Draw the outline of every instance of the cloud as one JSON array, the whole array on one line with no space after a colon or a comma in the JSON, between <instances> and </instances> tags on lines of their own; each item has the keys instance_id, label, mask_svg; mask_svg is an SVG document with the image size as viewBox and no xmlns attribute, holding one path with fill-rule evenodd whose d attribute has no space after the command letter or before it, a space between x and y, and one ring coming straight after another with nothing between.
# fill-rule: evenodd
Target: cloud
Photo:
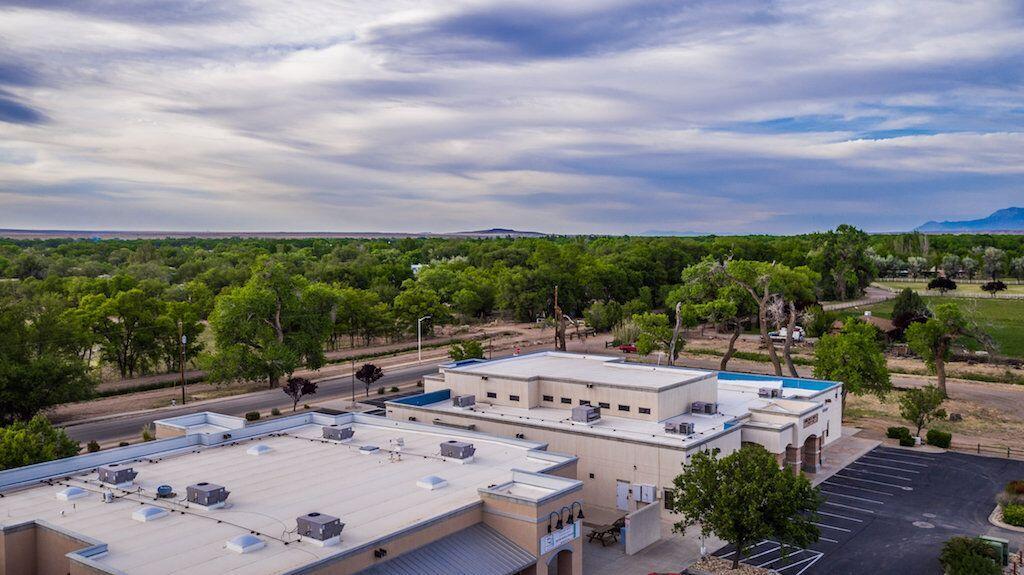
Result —
<instances>
[{"instance_id":1,"label":"cloud","mask_svg":"<svg viewBox=\"0 0 1024 575\"><path fill-rule=\"evenodd\" d=\"M486 0L441 2L261 1L5 2L0 32L5 41L0 68L0 194L5 226L190 229L447 231L495 226L566 232L633 233L656 228L727 233L808 231L847 222L878 230L909 229L926 220L977 215L1024 200L1024 67L1024 10L1012 0L969 5L953 1L918 3L814 1L679 1L590 0L571 4Z\"/></svg>"}]
</instances>

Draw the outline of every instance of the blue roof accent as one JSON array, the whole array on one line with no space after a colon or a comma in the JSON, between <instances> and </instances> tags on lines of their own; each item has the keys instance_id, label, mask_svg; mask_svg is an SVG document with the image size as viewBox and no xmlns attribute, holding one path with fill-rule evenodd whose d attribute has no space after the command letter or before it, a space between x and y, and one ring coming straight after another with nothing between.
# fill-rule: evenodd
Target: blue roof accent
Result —
<instances>
[{"instance_id":1,"label":"blue roof accent","mask_svg":"<svg viewBox=\"0 0 1024 575\"><path fill-rule=\"evenodd\" d=\"M489 360L478 358L471 358L452 362L443 365L443 367L448 368L456 368L479 363L485 363Z\"/></svg>"},{"instance_id":2,"label":"blue roof accent","mask_svg":"<svg viewBox=\"0 0 1024 575\"><path fill-rule=\"evenodd\" d=\"M787 388L802 389L816 391L823 391L838 385L838 382L803 378L796 378L768 375L754 374L734 372L719 372L719 381L782 381L783 387Z\"/></svg>"},{"instance_id":3,"label":"blue roof accent","mask_svg":"<svg viewBox=\"0 0 1024 575\"><path fill-rule=\"evenodd\" d=\"M420 394L394 400L392 402L406 405L419 406L423 406L451 399L451 389L445 389L432 392Z\"/></svg>"},{"instance_id":4,"label":"blue roof accent","mask_svg":"<svg viewBox=\"0 0 1024 575\"><path fill-rule=\"evenodd\" d=\"M724 430L727 430L736 425L736 422L732 421L730 421L724 423Z\"/></svg>"}]
</instances>

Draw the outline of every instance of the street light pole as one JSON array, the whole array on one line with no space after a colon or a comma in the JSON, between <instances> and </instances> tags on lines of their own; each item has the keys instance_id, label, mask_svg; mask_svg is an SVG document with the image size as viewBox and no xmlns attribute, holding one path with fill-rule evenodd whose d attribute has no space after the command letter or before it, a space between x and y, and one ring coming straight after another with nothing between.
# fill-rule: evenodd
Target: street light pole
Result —
<instances>
[{"instance_id":1,"label":"street light pole","mask_svg":"<svg viewBox=\"0 0 1024 575\"><path fill-rule=\"evenodd\" d=\"M180 380L182 396L182 405L185 405L186 401L186 390L185 367L185 347L187 343L187 337L183 332L183 325L180 320L178 323L179 330L180 352Z\"/></svg>"},{"instance_id":2,"label":"street light pole","mask_svg":"<svg viewBox=\"0 0 1024 575\"><path fill-rule=\"evenodd\" d=\"M418 357L418 362L422 362L422 338L421 327L423 321L432 318L431 314L418 319L417 323Z\"/></svg>"}]
</instances>

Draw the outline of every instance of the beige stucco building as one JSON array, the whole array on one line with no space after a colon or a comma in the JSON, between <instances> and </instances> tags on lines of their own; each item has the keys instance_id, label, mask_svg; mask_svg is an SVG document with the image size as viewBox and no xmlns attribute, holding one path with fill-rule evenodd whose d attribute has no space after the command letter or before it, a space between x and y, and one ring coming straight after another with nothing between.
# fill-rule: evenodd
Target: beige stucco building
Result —
<instances>
[{"instance_id":1,"label":"beige stucco building","mask_svg":"<svg viewBox=\"0 0 1024 575\"><path fill-rule=\"evenodd\" d=\"M485 575L579 575L582 571L582 483L575 479L577 458L547 451L544 443L357 414L331 415L308 413L250 424L239 419L207 412L157 422L159 440L0 472L0 575L173 574L446 575L455 571Z\"/></svg>"},{"instance_id":2,"label":"beige stucco building","mask_svg":"<svg viewBox=\"0 0 1024 575\"><path fill-rule=\"evenodd\" d=\"M584 484L584 496L589 507L621 515L670 497L673 480L698 450L715 450L727 455L749 442L762 445L791 470L815 471L821 461L822 449L841 435L841 383L721 372L631 363L612 356L543 352L491 361L474 360L442 366L438 374L424 378L424 394L387 402L387 417L397 421L425 423L444 428L471 430L546 443L554 451L578 456L578 477ZM598 408L584 416L586 406Z\"/></svg>"}]
</instances>

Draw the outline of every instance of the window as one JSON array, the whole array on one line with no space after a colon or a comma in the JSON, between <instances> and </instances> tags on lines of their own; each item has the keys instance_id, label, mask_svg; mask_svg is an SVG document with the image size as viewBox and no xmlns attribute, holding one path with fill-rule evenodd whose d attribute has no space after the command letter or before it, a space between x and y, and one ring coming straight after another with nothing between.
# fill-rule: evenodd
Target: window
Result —
<instances>
[{"instance_id":1,"label":"window","mask_svg":"<svg viewBox=\"0 0 1024 575\"><path fill-rule=\"evenodd\" d=\"M571 398L563 397L561 399L561 403L564 404L571 404L572 402Z\"/></svg>"},{"instance_id":2,"label":"window","mask_svg":"<svg viewBox=\"0 0 1024 575\"><path fill-rule=\"evenodd\" d=\"M650 414L651 412L650 408L647 408L641 407L637 409L640 414Z\"/></svg>"},{"instance_id":3,"label":"window","mask_svg":"<svg viewBox=\"0 0 1024 575\"><path fill-rule=\"evenodd\" d=\"M628 405L623 405L622 404L618 405L618 411L629 412L630 410L630 406Z\"/></svg>"},{"instance_id":4,"label":"window","mask_svg":"<svg viewBox=\"0 0 1024 575\"><path fill-rule=\"evenodd\" d=\"M591 404L590 400L586 400L583 399L579 400L579 405L583 405L590 406Z\"/></svg>"},{"instance_id":5,"label":"window","mask_svg":"<svg viewBox=\"0 0 1024 575\"><path fill-rule=\"evenodd\" d=\"M496 392L487 392L486 395L487 398L493 398L491 399L497 398L497 396Z\"/></svg>"},{"instance_id":6,"label":"window","mask_svg":"<svg viewBox=\"0 0 1024 575\"><path fill-rule=\"evenodd\" d=\"M589 473L589 477L590 479L594 479L595 478L595 474L593 473Z\"/></svg>"},{"instance_id":7,"label":"window","mask_svg":"<svg viewBox=\"0 0 1024 575\"><path fill-rule=\"evenodd\" d=\"M516 395L509 395L509 400L512 401L517 402L520 400L520 396Z\"/></svg>"},{"instance_id":8,"label":"window","mask_svg":"<svg viewBox=\"0 0 1024 575\"><path fill-rule=\"evenodd\" d=\"M605 402L599 402L599 407L603 409L610 409L610 404Z\"/></svg>"},{"instance_id":9,"label":"window","mask_svg":"<svg viewBox=\"0 0 1024 575\"><path fill-rule=\"evenodd\" d=\"M545 395L542 397L543 401L552 402L553 402L553 396L549 395Z\"/></svg>"},{"instance_id":10,"label":"window","mask_svg":"<svg viewBox=\"0 0 1024 575\"><path fill-rule=\"evenodd\" d=\"M665 488L663 491L664 508L667 510L671 510L674 503L675 493L674 489Z\"/></svg>"}]
</instances>

